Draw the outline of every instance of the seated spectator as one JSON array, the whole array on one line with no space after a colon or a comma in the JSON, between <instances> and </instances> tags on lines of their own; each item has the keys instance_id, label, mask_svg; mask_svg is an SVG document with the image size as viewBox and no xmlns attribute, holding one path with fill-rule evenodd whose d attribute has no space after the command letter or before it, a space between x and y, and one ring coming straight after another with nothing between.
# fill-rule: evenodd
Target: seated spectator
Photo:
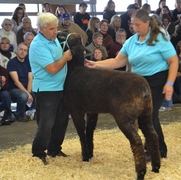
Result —
<instances>
[{"instance_id":1,"label":"seated spectator","mask_svg":"<svg viewBox=\"0 0 181 180\"><path fill-rule=\"evenodd\" d=\"M109 52L108 54L109 58L115 58L122 47L124 43L126 40L126 32L125 30L121 28L122 29L119 29L116 33L116 40L110 47ZM126 70L126 66L122 67L115 70L121 70L125 71Z\"/></svg>"},{"instance_id":2,"label":"seated spectator","mask_svg":"<svg viewBox=\"0 0 181 180\"><path fill-rule=\"evenodd\" d=\"M167 14L163 14L162 17L162 24L163 28L165 28L169 34L170 36L170 40L175 31L175 26L171 21L171 19L169 15Z\"/></svg>"},{"instance_id":3,"label":"seated spectator","mask_svg":"<svg viewBox=\"0 0 181 180\"><path fill-rule=\"evenodd\" d=\"M180 17L181 19L181 0L175 0L175 8L172 12L174 18L174 22L176 26L179 22Z\"/></svg>"},{"instance_id":4,"label":"seated spectator","mask_svg":"<svg viewBox=\"0 0 181 180\"><path fill-rule=\"evenodd\" d=\"M108 35L109 33L112 37L113 41L116 41L115 35L118 30L120 29L121 23L121 19L118 15L114 15L111 19L111 21L109 25L108 31Z\"/></svg>"},{"instance_id":5,"label":"seated spectator","mask_svg":"<svg viewBox=\"0 0 181 180\"><path fill-rule=\"evenodd\" d=\"M160 0L158 5L158 9L156 9L155 14L157 14L159 17L163 6L166 6L166 0Z\"/></svg>"},{"instance_id":6,"label":"seated spectator","mask_svg":"<svg viewBox=\"0 0 181 180\"><path fill-rule=\"evenodd\" d=\"M103 44L105 47L107 51L108 53L109 51L109 49L112 43L114 42L111 35L108 34L108 21L105 19L103 19L100 23L100 31L99 31L103 36Z\"/></svg>"},{"instance_id":7,"label":"seated spectator","mask_svg":"<svg viewBox=\"0 0 181 180\"><path fill-rule=\"evenodd\" d=\"M25 33L23 37L24 41L28 46L29 48L30 46L30 45L35 36L34 35L32 32L28 32L26 33Z\"/></svg>"},{"instance_id":8,"label":"seated spectator","mask_svg":"<svg viewBox=\"0 0 181 180\"><path fill-rule=\"evenodd\" d=\"M106 48L103 46L103 35L99 32L95 32L92 37L92 43L85 47L85 48L87 52L86 57L91 56L93 54L93 50L97 47L101 47L103 50L106 57L107 59L108 55Z\"/></svg>"},{"instance_id":9,"label":"seated spectator","mask_svg":"<svg viewBox=\"0 0 181 180\"><path fill-rule=\"evenodd\" d=\"M87 4L84 2L83 2L79 4L79 12L76 12L74 15L74 23L78 24L80 28L81 27L85 32L87 30L88 24L90 17L90 15L86 12L87 8Z\"/></svg>"},{"instance_id":10,"label":"seated spectator","mask_svg":"<svg viewBox=\"0 0 181 180\"><path fill-rule=\"evenodd\" d=\"M162 17L163 14L168 14L170 16L171 20L171 22L174 22L174 18L172 13L168 7L169 6L163 6L161 10L160 16Z\"/></svg>"},{"instance_id":11,"label":"seated spectator","mask_svg":"<svg viewBox=\"0 0 181 180\"><path fill-rule=\"evenodd\" d=\"M22 8L24 11L24 17L28 17L27 13L26 12L26 7L24 3L19 3L19 5L18 6Z\"/></svg>"},{"instance_id":12,"label":"seated spectator","mask_svg":"<svg viewBox=\"0 0 181 180\"><path fill-rule=\"evenodd\" d=\"M92 19L91 17L88 23L88 27L86 31L86 33L88 37L87 45L88 43L89 45L92 41L92 35L96 32L98 32L99 25L100 21L99 18L96 17L92 17Z\"/></svg>"},{"instance_id":13,"label":"seated spectator","mask_svg":"<svg viewBox=\"0 0 181 180\"><path fill-rule=\"evenodd\" d=\"M1 66L0 67L0 85L1 83L0 92L0 100L3 104L5 106L10 109L11 109L11 97L8 91L8 73L7 69L6 69ZM9 124L14 122L14 121L11 116L11 112L9 110L7 113L6 121L5 119L5 124Z\"/></svg>"},{"instance_id":14,"label":"seated spectator","mask_svg":"<svg viewBox=\"0 0 181 180\"><path fill-rule=\"evenodd\" d=\"M149 15L151 12L151 8L150 4L145 3L145 4L142 5L141 9L143 9L147 11Z\"/></svg>"},{"instance_id":15,"label":"seated spectator","mask_svg":"<svg viewBox=\"0 0 181 180\"><path fill-rule=\"evenodd\" d=\"M71 23L71 18L69 13L66 12L62 14L62 22L59 26L58 29L59 31L63 31L69 33L77 33L81 35L83 39L83 44L86 45L87 41L87 34L76 24L72 22Z\"/></svg>"},{"instance_id":16,"label":"seated spectator","mask_svg":"<svg viewBox=\"0 0 181 180\"><path fill-rule=\"evenodd\" d=\"M55 15L58 19L59 20L59 24L61 24L62 20L61 17L63 13L67 12L66 8L62 5L58 5L58 6L55 11Z\"/></svg>"},{"instance_id":17,"label":"seated spectator","mask_svg":"<svg viewBox=\"0 0 181 180\"><path fill-rule=\"evenodd\" d=\"M23 42L18 45L17 57L14 58L9 61L7 67L10 76L9 81L9 91L13 102L17 102L17 110L16 108L17 121L23 122L27 122L28 120L25 115L26 107L27 103L32 103L32 108L36 107L35 106L35 102L33 97L31 93L32 93L32 81L33 77L30 66L29 60L27 56L28 52L28 46Z\"/></svg>"},{"instance_id":18,"label":"seated spectator","mask_svg":"<svg viewBox=\"0 0 181 180\"><path fill-rule=\"evenodd\" d=\"M108 54L109 58L115 58L122 47L124 43L126 40L126 32L125 30L121 28L122 29L119 29L116 33L116 40L110 47L109 53Z\"/></svg>"},{"instance_id":19,"label":"seated spectator","mask_svg":"<svg viewBox=\"0 0 181 180\"><path fill-rule=\"evenodd\" d=\"M2 23L2 29L0 29L0 38L5 37L7 37L10 41L10 47L11 45L10 50L10 51L15 52L17 51L17 42L15 33L11 30L12 28L12 21L9 19L5 18Z\"/></svg>"},{"instance_id":20,"label":"seated spectator","mask_svg":"<svg viewBox=\"0 0 181 180\"><path fill-rule=\"evenodd\" d=\"M48 12L53 13L51 6L48 2L44 2L42 5L42 12Z\"/></svg>"},{"instance_id":21,"label":"seated spectator","mask_svg":"<svg viewBox=\"0 0 181 180\"><path fill-rule=\"evenodd\" d=\"M93 51L93 53L91 59L91 60L95 61L99 61L103 60L107 58L105 54L104 49L101 47L95 47Z\"/></svg>"},{"instance_id":22,"label":"seated spectator","mask_svg":"<svg viewBox=\"0 0 181 180\"><path fill-rule=\"evenodd\" d=\"M180 41L181 41L181 25L180 25L176 27L176 32L172 37L171 41L174 47L176 48L177 43Z\"/></svg>"},{"instance_id":23,"label":"seated spectator","mask_svg":"<svg viewBox=\"0 0 181 180\"><path fill-rule=\"evenodd\" d=\"M24 12L23 8L19 7L17 7L14 12L13 14L12 21L12 30L16 35L17 33L18 27L22 25L22 20L24 16Z\"/></svg>"},{"instance_id":24,"label":"seated spectator","mask_svg":"<svg viewBox=\"0 0 181 180\"><path fill-rule=\"evenodd\" d=\"M109 0L107 3L107 4L103 12L103 19L105 19L110 23L111 22L111 18L118 13L115 12L115 3L111 0Z\"/></svg>"},{"instance_id":25,"label":"seated spectator","mask_svg":"<svg viewBox=\"0 0 181 180\"><path fill-rule=\"evenodd\" d=\"M130 4L127 8L127 11L120 16L121 18L121 28L125 29L125 30L127 34L127 39L133 35L130 31L129 29L130 27L131 22L131 18L132 14L139 8L134 4Z\"/></svg>"},{"instance_id":26,"label":"seated spectator","mask_svg":"<svg viewBox=\"0 0 181 180\"><path fill-rule=\"evenodd\" d=\"M7 68L7 64L9 60L17 56L16 55L14 52L10 52L10 42L8 38L6 37L4 37L0 39L0 65L5 68Z\"/></svg>"},{"instance_id":27,"label":"seated spectator","mask_svg":"<svg viewBox=\"0 0 181 180\"><path fill-rule=\"evenodd\" d=\"M21 42L25 42L24 41L23 37L25 33L30 32L32 32L34 35L35 37L36 33L32 27L31 23L31 19L29 17L25 17L22 19L22 23L23 25L22 26L18 28L17 35L17 44L20 44Z\"/></svg>"}]
</instances>

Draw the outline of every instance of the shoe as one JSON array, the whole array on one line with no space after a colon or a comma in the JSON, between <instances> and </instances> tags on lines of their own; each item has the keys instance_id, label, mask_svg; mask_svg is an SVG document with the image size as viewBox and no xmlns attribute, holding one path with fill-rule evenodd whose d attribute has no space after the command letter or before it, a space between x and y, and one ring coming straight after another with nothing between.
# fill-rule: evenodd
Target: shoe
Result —
<instances>
[{"instance_id":1,"label":"shoe","mask_svg":"<svg viewBox=\"0 0 181 180\"><path fill-rule=\"evenodd\" d=\"M24 117L25 118L21 117L19 117L15 120L21 122L28 122L29 121L28 118Z\"/></svg>"},{"instance_id":2,"label":"shoe","mask_svg":"<svg viewBox=\"0 0 181 180\"><path fill-rule=\"evenodd\" d=\"M56 154L48 152L47 155L52 156L50 157L54 157L58 156L61 157L59 156L65 157L69 156L67 155L61 151L57 154Z\"/></svg>"},{"instance_id":3,"label":"shoe","mask_svg":"<svg viewBox=\"0 0 181 180\"><path fill-rule=\"evenodd\" d=\"M167 158L167 154L162 152L161 150L160 155L161 153L161 158Z\"/></svg>"},{"instance_id":4,"label":"shoe","mask_svg":"<svg viewBox=\"0 0 181 180\"><path fill-rule=\"evenodd\" d=\"M167 107L161 106L159 110L160 111L164 112L162 111L169 111L173 109L171 107Z\"/></svg>"},{"instance_id":5,"label":"shoe","mask_svg":"<svg viewBox=\"0 0 181 180\"><path fill-rule=\"evenodd\" d=\"M44 165L45 165L49 164L46 159L46 157L39 157L39 160L40 158Z\"/></svg>"}]
</instances>

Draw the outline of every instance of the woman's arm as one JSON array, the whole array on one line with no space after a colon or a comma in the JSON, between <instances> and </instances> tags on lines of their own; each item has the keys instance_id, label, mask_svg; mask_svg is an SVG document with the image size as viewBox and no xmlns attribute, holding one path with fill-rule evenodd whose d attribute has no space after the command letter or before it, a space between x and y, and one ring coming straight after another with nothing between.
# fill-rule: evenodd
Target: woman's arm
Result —
<instances>
[{"instance_id":1,"label":"woman's arm","mask_svg":"<svg viewBox=\"0 0 181 180\"><path fill-rule=\"evenodd\" d=\"M163 89L163 93L165 93L165 99L170 100L172 98L173 90L173 85L171 85L175 83L174 82L177 76L178 64L178 59L177 55L176 55L168 59L167 60L167 61L170 67L169 66L169 71L167 81Z\"/></svg>"},{"instance_id":2,"label":"woman's arm","mask_svg":"<svg viewBox=\"0 0 181 180\"><path fill-rule=\"evenodd\" d=\"M116 69L124 66L128 63L128 59L127 56L124 55L119 52L117 56L114 58L106 59L108 60L94 62L92 61L86 60L86 62L85 66L91 68L106 69Z\"/></svg>"}]
</instances>

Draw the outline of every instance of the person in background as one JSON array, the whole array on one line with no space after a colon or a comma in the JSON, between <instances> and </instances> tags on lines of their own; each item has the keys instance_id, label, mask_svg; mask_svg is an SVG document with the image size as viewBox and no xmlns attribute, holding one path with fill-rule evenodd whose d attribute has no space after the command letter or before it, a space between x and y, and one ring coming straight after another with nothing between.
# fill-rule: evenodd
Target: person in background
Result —
<instances>
[{"instance_id":1,"label":"person in background","mask_svg":"<svg viewBox=\"0 0 181 180\"><path fill-rule=\"evenodd\" d=\"M132 66L131 71L144 77L147 81L150 86L151 90L152 99L153 105L152 120L154 128L158 135L159 145L160 150L161 158L167 158L167 148L162 130L159 119L159 109L164 99L169 100L172 98L173 90L173 86L175 79L177 75L178 63L178 58L175 50L173 46L170 41L166 38L164 33L160 31L154 18L150 17L147 11L139 9L132 15L131 20L134 30L137 32L123 44L123 46L117 56L108 60L100 61L95 62L86 60L87 63L84 65L90 68L113 69L125 66L129 62ZM150 160L149 152L146 151L146 157L147 161Z\"/></svg>"},{"instance_id":2,"label":"person in background","mask_svg":"<svg viewBox=\"0 0 181 180\"><path fill-rule=\"evenodd\" d=\"M115 58L119 52L126 40L126 32L125 30L121 28L122 29L119 29L116 33L116 39L115 37L116 41L110 46L110 49L108 55L109 58ZM123 67L115 69L118 70L120 70L125 71L126 70L126 66Z\"/></svg>"},{"instance_id":3,"label":"person in background","mask_svg":"<svg viewBox=\"0 0 181 180\"><path fill-rule=\"evenodd\" d=\"M108 34L110 34L111 35L114 42L116 41L115 35L118 30L120 29L121 23L121 19L118 15L114 15L113 17L112 15L111 21L108 27Z\"/></svg>"},{"instance_id":4,"label":"person in background","mask_svg":"<svg viewBox=\"0 0 181 180\"><path fill-rule=\"evenodd\" d=\"M57 32L59 22L56 16L51 13L39 13L37 20L37 24L39 32L35 37L32 42L30 47L29 54L30 62L33 74L33 92L35 92L36 100L36 115L37 125L38 125L35 137L32 144L32 153L34 157L40 158L44 165L48 164L46 157L48 155L52 157L59 156L67 157L67 155L61 151L62 147L61 146L63 142L68 122L68 114L65 109L63 103L63 88L66 76L67 70L67 61L71 61L72 57L70 50L63 52L60 43L57 38ZM47 150L47 152L44 151Z\"/></svg>"},{"instance_id":5,"label":"person in background","mask_svg":"<svg viewBox=\"0 0 181 180\"><path fill-rule=\"evenodd\" d=\"M24 12L23 8L19 7L17 7L14 12L13 14L12 21L12 31L16 34L17 34L18 26L19 28L22 24L22 20L24 16Z\"/></svg>"},{"instance_id":6,"label":"person in background","mask_svg":"<svg viewBox=\"0 0 181 180\"><path fill-rule=\"evenodd\" d=\"M110 46L110 49L108 55L109 58L115 58L119 52L126 40L126 32L125 30L121 28L122 29L119 29L116 33L116 39L115 37L116 41Z\"/></svg>"},{"instance_id":7,"label":"person in background","mask_svg":"<svg viewBox=\"0 0 181 180\"><path fill-rule=\"evenodd\" d=\"M30 46L30 45L35 36L34 35L32 32L28 32L26 33L25 33L23 37L24 41L28 46L29 48Z\"/></svg>"},{"instance_id":8,"label":"person in background","mask_svg":"<svg viewBox=\"0 0 181 180\"><path fill-rule=\"evenodd\" d=\"M10 40L6 37L2 37L0 40L0 65L5 68L7 68L7 64L9 61L11 59L17 56L16 55L14 52L10 52Z\"/></svg>"},{"instance_id":9,"label":"person in background","mask_svg":"<svg viewBox=\"0 0 181 180\"><path fill-rule=\"evenodd\" d=\"M178 42L181 41L181 25L178 25L176 28L176 32L172 37L171 41L174 47L176 48Z\"/></svg>"},{"instance_id":10,"label":"person in background","mask_svg":"<svg viewBox=\"0 0 181 180\"><path fill-rule=\"evenodd\" d=\"M26 8L25 3L22 2L21 4L20 2L18 6L22 8L23 8L24 12L24 17L28 17L28 14L26 12Z\"/></svg>"},{"instance_id":11,"label":"person in background","mask_svg":"<svg viewBox=\"0 0 181 180\"><path fill-rule=\"evenodd\" d=\"M99 32L95 32L92 37L92 42L88 45L85 47L86 53L87 51L86 57L90 56L89 57L93 54L93 50L97 47L101 47L101 49L103 49L106 59L108 56L108 54L106 49L103 45L103 35Z\"/></svg>"},{"instance_id":12,"label":"person in background","mask_svg":"<svg viewBox=\"0 0 181 180\"><path fill-rule=\"evenodd\" d=\"M161 11L164 5L165 7L166 5L166 0L160 0L158 4L158 9L156 9L155 14L158 14L156 15L160 16Z\"/></svg>"},{"instance_id":13,"label":"person in background","mask_svg":"<svg viewBox=\"0 0 181 180\"><path fill-rule=\"evenodd\" d=\"M10 41L10 51L13 52L13 51L16 52L17 50L17 42L15 33L11 30L12 28L12 21L9 19L5 18L2 23L2 25L1 23L2 29L0 29L0 38L5 37L7 37Z\"/></svg>"},{"instance_id":14,"label":"person in background","mask_svg":"<svg viewBox=\"0 0 181 180\"><path fill-rule=\"evenodd\" d=\"M48 12L53 13L50 3L46 2L45 1L42 5L42 12Z\"/></svg>"},{"instance_id":15,"label":"person in background","mask_svg":"<svg viewBox=\"0 0 181 180\"><path fill-rule=\"evenodd\" d=\"M99 29L99 25L100 21L99 18L95 17L91 17L88 23L88 27L86 31L86 33L88 37L87 45L89 45L92 41L92 36L96 31L97 33Z\"/></svg>"},{"instance_id":16,"label":"person in background","mask_svg":"<svg viewBox=\"0 0 181 180\"><path fill-rule=\"evenodd\" d=\"M92 58L91 56L92 61L101 61L107 58L107 57L103 48L101 46L99 47L95 47L93 51Z\"/></svg>"},{"instance_id":17,"label":"person in background","mask_svg":"<svg viewBox=\"0 0 181 180\"><path fill-rule=\"evenodd\" d=\"M168 34L169 32L170 38L171 40L173 33L174 35L175 30L175 26L171 21L171 19L169 15L167 14L163 14L162 17L162 26L166 31L167 29Z\"/></svg>"},{"instance_id":18,"label":"person in background","mask_svg":"<svg viewBox=\"0 0 181 180\"><path fill-rule=\"evenodd\" d=\"M103 12L103 19L105 19L110 23L111 22L111 18L118 13L115 12L115 5L114 1L110 0L107 2L107 4Z\"/></svg>"},{"instance_id":19,"label":"person in background","mask_svg":"<svg viewBox=\"0 0 181 180\"><path fill-rule=\"evenodd\" d=\"M175 25L179 24L179 20L181 17L181 0L175 0L175 8L172 12L174 19L174 21Z\"/></svg>"},{"instance_id":20,"label":"person in background","mask_svg":"<svg viewBox=\"0 0 181 180\"><path fill-rule=\"evenodd\" d=\"M0 66L0 100L3 104L3 105L9 109L11 109L11 97L8 90L8 73L7 69L3 68L5 67ZM9 112L8 110L7 115L5 122L6 125L13 123L14 121L11 116L12 114L10 110Z\"/></svg>"},{"instance_id":21,"label":"person in background","mask_svg":"<svg viewBox=\"0 0 181 180\"><path fill-rule=\"evenodd\" d=\"M147 11L149 15L151 12L151 8L150 4L146 3L142 5L141 9L143 9Z\"/></svg>"},{"instance_id":22,"label":"person in background","mask_svg":"<svg viewBox=\"0 0 181 180\"><path fill-rule=\"evenodd\" d=\"M19 29L18 27L17 36L17 44L19 44L24 41L23 37L25 33L30 32L31 32L35 35L33 36L36 36L36 33L33 28L31 24L31 19L28 17L24 17L22 20L22 24L23 24Z\"/></svg>"},{"instance_id":23,"label":"person in background","mask_svg":"<svg viewBox=\"0 0 181 180\"><path fill-rule=\"evenodd\" d=\"M103 47L104 45L108 53L109 51L109 49L112 43L114 42L112 37L109 33L108 35L108 21L106 19L102 19L104 20L101 20L100 24L100 28L99 32L103 35Z\"/></svg>"},{"instance_id":24,"label":"person in background","mask_svg":"<svg viewBox=\"0 0 181 180\"><path fill-rule=\"evenodd\" d=\"M63 23L62 22L62 21L61 17L63 13L67 12L66 8L62 5L58 5L58 6L55 11L55 15L58 19L59 20L59 24Z\"/></svg>"},{"instance_id":25,"label":"person in background","mask_svg":"<svg viewBox=\"0 0 181 180\"><path fill-rule=\"evenodd\" d=\"M171 22L174 22L174 18L173 15L168 6L163 6L161 10L160 16L162 17L163 14L168 14L170 16L171 20Z\"/></svg>"},{"instance_id":26,"label":"person in background","mask_svg":"<svg viewBox=\"0 0 181 180\"><path fill-rule=\"evenodd\" d=\"M75 23L74 24L71 20L70 14L66 12L64 13L63 13L61 17L62 19L62 23L59 25L58 30L61 31L69 33L77 33L81 35L83 39L83 44L86 45L87 41L87 37L88 39L86 32Z\"/></svg>"},{"instance_id":27,"label":"person in background","mask_svg":"<svg viewBox=\"0 0 181 180\"><path fill-rule=\"evenodd\" d=\"M135 4L131 4L127 7L127 11L120 16L121 18L121 28L125 29L125 30L127 34L127 39L133 35L130 31L129 27L130 28L131 21L131 17L132 15L138 8Z\"/></svg>"},{"instance_id":28,"label":"person in background","mask_svg":"<svg viewBox=\"0 0 181 180\"><path fill-rule=\"evenodd\" d=\"M28 46L23 42L18 45L18 47L17 56L9 61L7 65L7 69L9 73L9 91L11 96L11 100L14 102L17 102L17 110L16 108L17 121L22 122L27 122L28 120L26 116L25 115L26 107L27 103L31 103L33 105L30 107L34 108L35 107L35 103L34 98L32 94L32 82L33 78L30 65L29 60L27 56L28 52Z\"/></svg>"},{"instance_id":29,"label":"person in background","mask_svg":"<svg viewBox=\"0 0 181 180\"><path fill-rule=\"evenodd\" d=\"M86 12L87 8L87 3L83 2L79 4L79 12L76 12L74 15L74 23L76 23L78 25L85 31L87 30L89 19L90 21L90 15Z\"/></svg>"}]
</instances>

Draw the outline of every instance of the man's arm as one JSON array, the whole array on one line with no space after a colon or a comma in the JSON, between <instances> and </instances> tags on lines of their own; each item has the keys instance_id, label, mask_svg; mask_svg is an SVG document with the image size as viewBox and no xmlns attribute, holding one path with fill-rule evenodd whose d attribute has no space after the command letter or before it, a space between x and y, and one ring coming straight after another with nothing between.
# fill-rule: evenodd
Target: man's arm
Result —
<instances>
[{"instance_id":1,"label":"man's arm","mask_svg":"<svg viewBox=\"0 0 181 180\"><path fill-rule=\"evenodd\" d=\"M27 91L31 93L32 89L32 85L33 77L32 72L29 72L28 75L28 80Z\"/></svg>"},{"instance_id":2,"label":"man's arm","mask_svg":"<svg viewBox=\"0 0 181 180\"><path fill-rule=\"evenodd\" d=\"M72 56L70 50L66 50L68 51L64 52L62 58L61 58L58 60L50 64L45 67L47 71L51 74L55 74L62 69L67 62L68 60L69 62L72 58Z\"/></svg>"}]
</instances>

